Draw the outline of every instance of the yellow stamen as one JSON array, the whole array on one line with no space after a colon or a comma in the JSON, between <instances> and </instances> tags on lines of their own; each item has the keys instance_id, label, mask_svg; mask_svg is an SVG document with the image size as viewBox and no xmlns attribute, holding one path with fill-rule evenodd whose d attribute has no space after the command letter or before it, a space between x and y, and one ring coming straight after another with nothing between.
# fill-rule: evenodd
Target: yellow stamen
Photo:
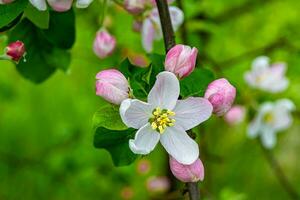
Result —
<instances>
[{"instance_id":1,"label":"yellow stamen","mask_svg":"<svg viewBox=\"0 0 300 200\"><path fill-rule=\"evenodd\" d=\"M165 131L167 127L174 126L175 119L170 118L171 116L175 116L175 113L172 111L165 109L161 109L158 107L153 110L151 118L149 119L149 123L150 123L153 130L155 130L161 134Z\"/></svg>"}]
</instances>

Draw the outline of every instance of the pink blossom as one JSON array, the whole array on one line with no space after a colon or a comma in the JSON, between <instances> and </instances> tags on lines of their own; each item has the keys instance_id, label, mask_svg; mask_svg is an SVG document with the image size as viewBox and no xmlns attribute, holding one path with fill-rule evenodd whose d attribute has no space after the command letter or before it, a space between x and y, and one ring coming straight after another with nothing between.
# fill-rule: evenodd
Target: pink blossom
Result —
<instances>
[{"instance_id":1,"label":"pink blossom","mask_svg":"<svg viewBox=\"0 0 300 200\"><path fill-rule=\"evenodd\" d=\"M124 8L130 13L136 15L142 13L144 11L146 4L146 0L125 0L124 3Z\"/></svg>"},{"instance_id":2,"label":"pink blossom","mask_svg":"<svg viewBox=\"0 0 300 200\"><path fill-rule=\"evenodd\" d=\"M176 45L167 53L165 63L165 70L168 71L173 72L177 77L182 78L183 78L189 75L194 70L196 62L197 56L198 51L197 48L191 48L190 46L182 45Z\"/></svg>"},{"instance_id":3,"label":"pink blossom","mask_svg":"<svg viewBox=\"0 0 300 200\"><path fill-rule=\"evenodd\" d=\"M170 182L168 178L163 176L161 177L150 177L147 181L147 187L148 191L153 192L165 192L169 190L170 186Z\"/></svg>"},{"instance_id":4,"label":"pink blossom","mask_svg":"<svg viewBox=\"0 0 300 200\"><path fill-rule=\"evenodd\" d=\"M170 156L169 162L170 168L174 176L178 179L183 182L198 182L199 180L203 181L204 177L204 168L203 164L199 158L193 163L189 165L184 165L180 163L176 160Z\"/></svg>"},{"instance_id":5,"label":"pink blossom","mask_svg":"<svg viewBox=\"0 0 300 200\"><path fill-rule=\"evenodd\" d=\"M104 58L112 54L115 48L116 44L116 39L105 30L101 29L103 30L98 31L95 38L93 46L94 53L100 58Z\"/></svg>"},{"instance_id":6,"label":"pink blossom","mask_svg":"<svg viewBox=\"0 0 300 200\"><path fill-rule=\"evenodd\" d=\"M225 115L224 118L227 123L231 125L235 125L240 123L244 120L245 116L245 111L246 113L245 107L238 105L233 106Z\"/></svg>"},{"instance_id":7,"label":"pink blossom","mask_svg":"<svg viewBox=\"0 0 300 200\"><path fill-rule=\"evenodd\" d=\"M48 0L49 5L53 8L52 9L58 12L63 12L67 11L71 8L73 0Z\"/></svg>"},{"instance_id":8,"label":"pink blossom","mask_svg":"<svg viewBox=\"0 0 300 200\"><path fill-rule=\"evenodd\" d=\"M207 89L205 93L205 98L208 99L213 106L213 113L217 115L217 116L221 116L225 114L231 107L235 99L236 94L236 90L235 87L230 84L226 79L222 78L214 81L209 84Z\"/></svg>"},{"instance_id":9,"label":"pink blossom","mask_svg":"<svg viewBox=\"0 0 300 200\"><path fill-rule=\"evenodd\" d=\"M17 42L13 42L9 44L6 48L6 54L10 59L14 61L19 62L20 60L24 55L26 50L25 47L24 43L20 41L15 41Z\"/></svg>"},{"instance_id":10,"label":"pink blossom","mask_svg":"<svg viewBox=\"0 0 300 200\"><path fill-rule=\"evenodd\" d=\"M117 70L113 69L107 69L109 70L104 70L98 73L96 76L97 81L96 82L96 93L97 95L102 97L106 100L112 103L116 104L120 104L121 102L129 97L129 92L130 88L127 80L123 74Z\"/></svg>"}]
</instances>

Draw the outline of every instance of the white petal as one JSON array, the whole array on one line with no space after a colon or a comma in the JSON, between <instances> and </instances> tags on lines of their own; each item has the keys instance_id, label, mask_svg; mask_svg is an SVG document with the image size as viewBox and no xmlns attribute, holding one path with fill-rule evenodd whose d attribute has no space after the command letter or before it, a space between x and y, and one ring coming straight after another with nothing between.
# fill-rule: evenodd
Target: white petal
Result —
<instances>
[{"instance_id":1,"label":"white petal","mask_svg":"<svg viewBox=\"0 0 300 200\"><path fill-rule=\"evenodd\" d=\"M178 8L174 6L169 6L169 8L172 24L172 25L175 32L183 22L184 20L184 15L182 11Z\"/></svg>"},{"instance_id":2,"label":"white petal","mask_svg":"<svg viewBox=\"0 0 300 200\"><path fill-rule=\"evenodd\" d=\"M252 68L255 73L259 73L262 72L268 68L269 68L269 64L270 60L267 56L260 56L256 58L252 63Z\"/></svg>"},{"instance_id":3,"label":"white petal","mask_svg":"<svg viewBox=\"0 0 300 200\"><path fill-rule=\"evenodd\" d=\"M120 108L120 115L122 120L126 126L131 127L137 129L141 128L143 126L148 123L148 121L152 114L152 107L148 104L143 102L136 99L126 99L121 103Z\"/></svg>"},{"instance_id":4,"label":"white petal","mask_svg":"<svg viewBox=\"0 0 300 200\"><path fill-rule=\"evenodd\" d=\"M155 83L148 96L148 103L154 106L157 106L163 109L168 109L172 110L175 106L178 98L180 90L179 86L179 82L177 78L173 73L164 71L165 72L162 72L157 75L157 79Z\"/></svg>"},{"instance_id":5,"label":"white petal","mask_svg":"<svg viewBox=\"0 0 300 200\"><path fill-rule=\"evenodd\" d=\"M47 7L46 0L30 0L30 3L39 10L44 11L48 8Z\"/></svg>"},{"instance_id":6,"label":"white petal","mask_svg":"<svg viewBox=\"0 0 300 200\"><path fill-rule=\"evenodd\" d=\"M199 148L196 142L188 136L186 132L179 126L174 126L172 127L168 127L162 135L160 140L167 152L179 162L186 165L192 164L198 157L199 155Z\"/></svg>"},{"instance_id":7,"label":"white petal","mask_svg":"<svg viewBox=\"0 0 300 200\"><path fill-rule=\"evenodd\" d=\"M264 128L262 131L261 139L263 146L269 149L273 148L275 146L276 142L276 134L273 129L268 128Z\"/></svg>"},{"instance_id":8,"label":"white petal","mask_svg":"<svg viewBox=\"0 0 300 200\"><path fill-rule=\"evenodd\" d=\"M151 52L153 49L153 43L155 35L155 30L153 25L150 19L145 19L142 26L142 32L141 30L142 38L142 42L143 48L144 48L146 52Z\"/></svg>"},{"instance_id":9,"label":"white petal","mask_svg":"<svg viewBox=\"0 0 300 200\"><path fill-rule=\"evenodd\" d=\"M178 100L176 105L174 109L175 115L174 119L176 120L176 124L181 126L184 130L188 130L196 126L202 122L206 120L211 116L213 108L211 104L207 99L198 97L197 98L191 97L184 100Z\"/></svg>"},{"instance_id":10,"label":"white petal","mask_svg":"<svg viewBox=\"0 0 300 200\"><path fill-rule=\"evenodd\" d=\"M160 138L160 134L156 131L152 129L149 123L148 123L145 125L137 131L136 135L134 140L129 140L129 146L132 151L133 152L137 154L144 154L142 155L148 154L154 149Z\"/></svg>"},{"instance_id":11,"label":"white petal","mask_svg":"<svg viewBox=\"0 0 300 200\"><path fill-rule=\"evenodd\" d=\"M258 135L262 125L261 122L261 120L256 118L249 124L248 129L248 137L250 138L254 138L258 136L256 135Z\"/></svg>"},{"instance_id":12,"label":"white petal","mask_svg":"<svg viewBox=\"0 0 300 200\"><path fill-rule=\"evenodd\" d=\"M268 87L269 85L268 90L271 92L275 93L283 91L286 89L287 89L287 88L289 84L289 80L285 78L283 78L279 80L274 80L273 82L268 85Z\"/></svg>"},{"instance_id":13,"label":"white petal","mask_svg":"<svg viewBox=\"0 0 300 200\"><path fill-rule=\"evenodd\" d=\"M294 109L296 108L295 105L291 100L287 99L281 99L276 102L278 106L282 107L290 111L296 110Z\"/></svg>"},{"instance_id":14,"label":"white petal","mask_svg":"<svg viewBox=\"0 0 300 200\"><path fill-rule=\"evenodd\" d=\"M93 0L77 0L76 7L79 8L87 8Z\"/></svg>"}]
</instances>

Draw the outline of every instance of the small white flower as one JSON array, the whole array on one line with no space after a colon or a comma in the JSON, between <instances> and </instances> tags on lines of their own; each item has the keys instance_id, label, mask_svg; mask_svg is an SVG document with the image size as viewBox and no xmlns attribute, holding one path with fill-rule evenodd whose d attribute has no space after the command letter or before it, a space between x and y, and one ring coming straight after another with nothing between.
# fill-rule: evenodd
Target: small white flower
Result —
<instances>
[{"instance_id":1,"label":"small white flower","mask_svg":"<svg viewBox=\"0 0 300 200\"><path fill-rule=\"evenodd\" d=\"M278 63L272 64L270 67L270 60L268 57L264 56L260 56L255 59L252 64L252 70L245 73L245 80L251 87L260 89L268 92L275 93L280 92L284 90L288 87L289 83L288 79L285 77L286 65L285 63Z\"/></svg>"},{"instance_id":2,"label":"small white flower","mask_svg":"<svg viewBox=\"0 0 300 200\"><path fill-rule=\"evenodd\" d=\"M123 121L128 127L139 129L136 134L134 139L129 140L130 149L137 154L149 154L154 148L159 141L160 141L168 153L179 162L183 164L191 164L199 157L199 149L197 143L187 135L186 131L196 126L210 117L213 109L212 106L208 100L199 97L195 98L191 97L183 100L178 100L180 88L179 87L179 82L176 76L170 72L162 72L157 75L157 79L154 86L148 96L148 103L146 103L136 99L128 99L123 101L120 107L120 114Z\"/></svg>"},{"instance_id":3,"label":"small white flower","mask_svg":"<svg viewBox=\"0 0 300 200\"><path fill-rule=\"evenodd\" d=\"M273 148L276 143L276 136L277 132L282 131L286 129L291 126L293 120L291 113L295 108L293 102L287 99L282 99L275 102L269 102L263 103L260 107L257 115L253 121L250 124L248 128L248 135L250 138L254 138L260 135L262 143L266 148Z\"/></svg>"},{"instance_id":4,"label":"small white flower","mask_svg":"<svg viewBox=\"0 0 300 200\"><path fill-rule=\"evenodd\" d=\"M38 9L38 10L43 11L47 10L47 1L50 5L55 11L62 12L69 10L71 8L73 1L74 0L29 0L32 5ZM94 0L77 0L76 5L77 8L85 8L89 6L89 4Z\"/></svg>"}]
</instances>

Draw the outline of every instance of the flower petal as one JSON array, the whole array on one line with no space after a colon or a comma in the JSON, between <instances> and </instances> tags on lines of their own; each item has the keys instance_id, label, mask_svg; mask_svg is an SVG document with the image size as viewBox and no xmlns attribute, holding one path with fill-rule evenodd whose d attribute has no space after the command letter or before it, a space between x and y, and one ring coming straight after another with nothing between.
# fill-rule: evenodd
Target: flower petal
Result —
<instances>
[{"instance_id":1,"label":"flower petal","mask_svg":"<svg viewBox=\"0 0 300 200\"><path fill-rule=\"evenodd\" d=\"M191 97L184 100L178 100L176 105L173 111L175 112L175 117L173 118L177 121L175 123L181 126L184 130L188 130L196 126L202 122L206 120L211 116L213 108L211 104L207 99L198 97L194 98L195 97Z\"/></svg>"},{"instance_id":2,"label":"flower petal","mask_svg":"<svg viewBox=\"0 0 300 200\"><path fill-rule=\"evenodd\" d=\"M175 32L180 26L183 23L184 19L184 15L182 11L178 8L174 6L169 6L169 9L172 25Z\"/></svg>"},{"instance_id":3,"label":"flower petal","mask_svg":"<svg viewBox=\"0 0 300 200\"><path fill-rule=\"evenodd\" d=\"M69 10L71 8L73 0L48 0L49 5L53 8L53 10L57 11L58 12L63 12Z\"/></svg>"},{"instance_id":4,"label":"flower petal","mask_svg":"<svg viewBox=\"0 0 300 200\"><path fill-rule=\"evenodd\" d=\"M157 106L163 109L168 109L172 110L175 106L178 98L180 90L179 86L179 82L177 78L173 73L164 71L165 72L162 72L157 75L157 79L155 83L148 96L148 103L154 106Z\"/></svg>"},{"instance_id":5,"label":"flower petal","mask_svg":"<svg viewBox=\"0 0 300 200\"><path fill-rule=\"evenodd\" d=\"M47 8L46 0L29 0L31 4L39 10L41 11L45 11Z\"/></svg>"},{"instance_id":6,"label":"flower petal","mask_svg":"<svg viewBox=\"0 0 300 200\"><path fill-rule=\"evenodd\" d=\"M191 164L196 161L199 155L199 149L197 143L187 135L187 134L182 127L176 125L172 127L168 127L162 135L160 140L162 144L168 153L180 163L187 165Z\"/></svg>"},{"instance_id":7,"label":"flower petal","mask_svg":"<svg viewBox=\"0 0 300 200\"><path fill-rule=\"evenodd\" d=\"M148 121L152 114L152 107L148 104L136 99L126 99L121 103L120 110L120 115L122 119L122 121L127 125L125 126L131 127L137 129L141 128L143 126L148 123Z\"/></svg>"},{"instance_id":8,"label":"flower petal","mask_svg":"<svg viewBox=\"0 0 300 200\"><path fill-rule=\"evenodd\" d=\"M159 141L160 137L160 134L152 129L149 123L148 123L145 125L137 131L134 141L133 139L129 140L129 146L132 151L133 152L137 154L144 154L142 155L148 154L151 152Z\"/></svg>"},{"instance_id":9,"label":"flower petal","mask_svg":"<svg viewBox=\"0 0 300 200\"><path fill-rule=\"evenodd\" d=\"M252 63L252 68L254 73L259 73L265 71L268 67L269 69L269 64L270 60L269 57L265 56L260 56L256 58Z\"/></svg>"},{"instance_id":10,"label":"flower petal","mask_svg":"<svg viewBox=\"0 0 300 200\"><path fill-rule=\"evenodd\" d=\"M145 19L142 26L142 32L141 30L142 38L142 42L143 48L144 48L146 52L151 52L153 49L153 43L155 35L155 29L153 25L153 24L150 19Z\"/></svg>"},{"instance_id":11,"label":"flower petal","mask_svg":"<svg viewBox=\"0 0 300 200\"><path fill-rule=\"evenodd\" d=\"M265 128L262 130L261 139L263 146L269 149L273 148L275 145L277 140L276 139L276 134L273 129L267 128Z\"/></svg>"},{"instance_id":12,"label":"flower petal","mask_svg":"<svg viewBox=\"0 0 300 200\"><path fill-rule=\"evenodd\" d=\"M87 8L93 0L77 0L76 7L79 8Z\"/></svg>"}]
</instances>

